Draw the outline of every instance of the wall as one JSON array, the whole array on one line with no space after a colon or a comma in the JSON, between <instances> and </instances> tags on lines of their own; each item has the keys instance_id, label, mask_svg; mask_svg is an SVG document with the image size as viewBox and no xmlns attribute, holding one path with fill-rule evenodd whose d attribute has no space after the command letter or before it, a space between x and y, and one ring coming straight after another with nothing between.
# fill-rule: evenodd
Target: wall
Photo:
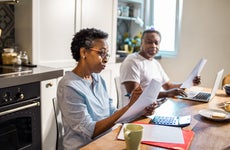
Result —
<instances>
[{"instance_id":1,"label":"wall","mask_svg":"<svg viewBox=\"0 0 230 150\"><path fill-rule=\"evenodd\" d=\"M32 0L20 0L20 2L14 5L15 7L15 43L18 48L19 51L26 51L29 57L29 61L32 62L32 55L34 48L33 50L32 33Z\"/></svg>"},{"instance_id":2,"label":"wall","mask_svg":"<svg viewBox=\"0 0 230 150\"><path fill-rule=\"evenodd\" d=\"M229 42L230 36L230 32L229 28L230 24L230 10L229 8L230 4L230 0L184 0L183 5L183 9L181 31L181 35L179 52L177 56L172 58L163 58L160 62L168 74L172 81L176 81L181 82L185 79L199 60L203 57L208 60L201 74L202 78L202 85L208 87L212 86L215 78L216 72L223 68L225 69L224 74L230 74L230 63L229 59L230 53L230 46Z\"/></svg>"}]
</instances>

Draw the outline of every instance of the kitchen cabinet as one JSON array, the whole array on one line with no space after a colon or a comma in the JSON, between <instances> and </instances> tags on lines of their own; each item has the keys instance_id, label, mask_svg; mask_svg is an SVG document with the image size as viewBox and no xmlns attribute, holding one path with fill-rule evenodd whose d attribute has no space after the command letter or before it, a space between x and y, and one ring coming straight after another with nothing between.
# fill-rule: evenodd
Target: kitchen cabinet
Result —
<instances>
[{"instance_id":1,"label":"kitchen cabinet","mask_svg":"<svg viewBox=\"0 0 230 150\"><path fill-rule=\"evenodd\" d=\"M81 14L82 18L81 23L81 28L89 27L93 27L98 28L108 33L109 35L109 37L108 41L110 46L111 56L110 62L115 62L115 53L116 33L116 16L117 0L82 0L82 10Z\"/></svg>"},{"instance_id":2,"label":"kitchen cabinet","mask_svg":"<svg viewBox=\"0 0 230 150\"><path fill-rule=\"evenodd\" d=\"M72 57L70 50L70 46L74 33L78 31L83 28L92 28L90 27L98 28L108 33L109 37L108 41L110 46L111 52L111 56L110 62L115 62L115 56L116 34L116 16L117 0L79 0L75 1L57 0L34 0L32 5L33 9L33 24L32 28L33 40L33 48L32 59L34 63L41 65L59 67L67 67L75 65L75 63Z\"/></svg>"},{"instance_id":3,"label":"kitchen cabinet","mask_svg":"<svg viewBox=\"0 0 230 150\"><path fill-rule=\"evenodd\" d=\"M41 81L41 110L42 136L42 149L45 150L55 150L56 148L56 134L57 136L56 127L55 116L53 106L53 99L56 98L56 94L57 86L58 79L51 79L49 80Z\"/></svg>"},{"instance_id":4,"label":"kitchen cabinet","mask_svg":"<svg viewBox=\"0 0 230 150\"><path fill-rule=\"evenodd\" d=\"M37 46L33 56L35 63L42 65L50 66L57 65L58 66L72 64L74 63L70 50L70 45L74 34L75 22L75 1L69 0L71 1L61 0L32 0L37 1L38 5L33 6L37 8L37 12L34 12L33 18L39 23L36 25L34 25L34 32L36 41L32 42L37 42Z\"/></svg>"}]
</instances>

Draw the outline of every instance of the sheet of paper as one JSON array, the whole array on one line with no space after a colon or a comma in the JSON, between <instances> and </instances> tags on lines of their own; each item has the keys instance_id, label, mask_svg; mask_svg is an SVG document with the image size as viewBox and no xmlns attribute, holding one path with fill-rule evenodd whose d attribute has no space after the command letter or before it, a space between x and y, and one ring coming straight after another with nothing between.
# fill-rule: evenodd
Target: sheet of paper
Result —
<instances>
[{"instance_id":1,"label":"sheet of paper","mask_svg":"<svg viewBox=\"0 0 230 150\"><path fill-rule=\"evenodd\" d=\"M155 101L156 101L161 88L161 83L153 79L152 80L149 85L145 88L143 92L139 97L137 101L115 122L118 123L126 123L131 121L141 116L145 107L149 106L151 104Z\"/></svg>"},{"instance_id":2,"label":"sheet of paper","mask_svg":"<svg viewBox=\"0 0 230 150\"><path fill-rule=\"evenodd\" d=\"M189 88L193 86L193 79L197 76L199 76L203 68L207 61L206 59L202 58L194 68L187 78L183 83L181 86L181 88Z\"/></svg>"},{"instance_id":3,"label":"sheet of paper","mask_svg":"<svg viewBox=\"0 0 230 150\"><path fill-rule=\"evenodd\" d=\"M162 142L169 143L178 143L183 144L184 142L184 140L182 130L180 127L160 126L162 125L143 124L138 124L141 125L144 127L142 141ZM125 123L122 127L122 128L119 133L117 138L121 140L124 140L124 136L123 129L126 124Z\"/></svg>"}]
</instances>

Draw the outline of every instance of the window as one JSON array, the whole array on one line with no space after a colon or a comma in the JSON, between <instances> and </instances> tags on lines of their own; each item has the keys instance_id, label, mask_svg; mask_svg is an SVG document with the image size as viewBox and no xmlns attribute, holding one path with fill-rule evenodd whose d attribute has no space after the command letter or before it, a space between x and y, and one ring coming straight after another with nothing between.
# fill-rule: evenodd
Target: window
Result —
<instances>
[{"instance_id":1,"label":"window","mask_svg":"<svg viewBox=\"0 0 230 150\"><path fill-rule=\"evenodd\" d=\"M146 0L145 21L146 28L154 27L157 30L161 32L162 38L162 42L161 40L159 55L164 56L173 56L177 54L179 46L180 23L181 21L182 4L182 0Z\"/></svg>"}]
</instances>

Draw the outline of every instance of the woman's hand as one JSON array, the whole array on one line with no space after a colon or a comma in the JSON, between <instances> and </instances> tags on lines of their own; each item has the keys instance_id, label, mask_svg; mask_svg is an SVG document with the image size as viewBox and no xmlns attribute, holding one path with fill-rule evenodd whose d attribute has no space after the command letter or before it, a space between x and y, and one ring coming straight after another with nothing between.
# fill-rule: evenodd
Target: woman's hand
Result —
<instances>
[{"instance_id":1,"label":"woman's hand","mask_svg":"<svg viewBox=\"0 0 230 150\"><path fill-rule=\"evenodd\" d=\"M153 114L155 109L155 107L156 109L158 105L156 104L158 103L154 103L150 105L146 107L145 106L144 112L144 116L148 116Z\"/></svg>"}]
</instances>

